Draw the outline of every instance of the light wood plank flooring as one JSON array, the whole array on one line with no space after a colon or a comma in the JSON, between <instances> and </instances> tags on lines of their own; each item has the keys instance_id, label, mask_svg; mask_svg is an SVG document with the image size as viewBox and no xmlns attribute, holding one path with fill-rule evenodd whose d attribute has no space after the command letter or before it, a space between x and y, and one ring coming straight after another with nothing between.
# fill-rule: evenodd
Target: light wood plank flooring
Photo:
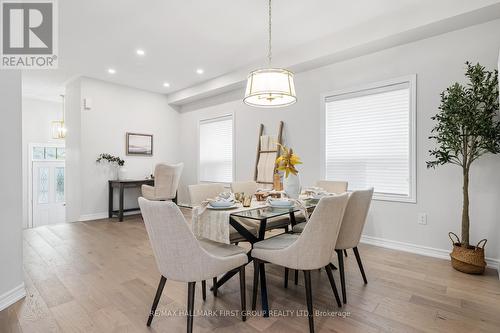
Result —
<instances>
[{"instance_id":1,"label":"light wood plank flooring","mask_svg":"<svg viewBox=\"0 0 500 333\"><path fill-rule=\"evenodd\" d=\"M143 223L139 217L131 216L122 223L109 220L62 224L31 229L24 232L24 263L27 297L0 313L0 332L185 332L186 319L182 316L156 316L151 329L146 328L145 324L159 278ZM454 271L447 261L365 245L361 245L360 250L369 282L367 286L363 284L352 251L346 259L348 290L348 304L341 309L347 313L346 317L315 317L316 331L324 332L500 332L500 284L496 271L490 270L483 276L470 276ZM270 310L276 310L276 316L270 318L252 317L244 324L237 316L195 317L195 332L308 332L307 318L294 316L282 317L278 311L293 310L305 310L305 296L302 275L296 287L291 280L288 289L283 289L283 268L270 265L267 270ZM239 310L239 283L235 277L219 290L219 296L215 298L209 293L204 303L201 298L201 285L197 284L195 310ZM185 311L187 284L168 281L158 308L161 311ZM313 293L316 310L337 310L326 274L322 271L313 273ZM247 269L247 299L249 308L253 270L250 264ZM338 272L334 271L334 276L340 289Z\"/></svg>"}]
</instances>

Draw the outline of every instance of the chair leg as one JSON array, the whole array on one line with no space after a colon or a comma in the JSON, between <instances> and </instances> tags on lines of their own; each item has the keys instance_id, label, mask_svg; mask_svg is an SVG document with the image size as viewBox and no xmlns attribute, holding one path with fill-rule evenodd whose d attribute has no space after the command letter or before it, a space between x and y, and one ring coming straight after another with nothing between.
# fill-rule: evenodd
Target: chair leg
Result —
<instances>
[{"instance_id":1,"label":"chair leg","mask_svg":"<svg viewBox=\"0 0 500 333\"><path fill-rule=\"evenodd\" d=\"M343 251L341 250L336 250L339 264L339 271L341 282L342 295L343 299L343 303L346 304L346 292L345 275L344 266L343 255Z\"/></svg>"},{"instance_id":2,"label":"chair leg","mask_svg":"<svg viewBox=\"0 0 500 333\"><path fill-rule=\"evenodd\" d=\"M294 281L295 285L298 285L298 270L295 270L294 277Z\"/></svg>"},{"instance_id":3,"label":"chair leg","mask_svg":"<svg viewBox=\"0 0 500 333\"><path fill-rule=\"evenodd\" d=\"M266 278L265 269L265 265L263 262L259 262L260 267L259 269L261 284L261 301L262 307L263 317L269 317L268 305L267 288Z\"/></svg>"},{"instance_id":4,"label":"chair leg","mask_svg":"<svg viewBox=\"0 0 500 333\"><path fill-rule=\"evenodd\" d=\"M285 289L288 288L288 280L289 270L286 266L285 268L285 272L284 283L284 287Z\"/></svg>"},{"instance_id":5,"label":"chair leg","mask_svg":"<svg viewBox=\"0 0 500 333\"><path fill-rule=\"evenodd\" d=\"M345 257L348 257L347 250L345 249L343 250Z\"/></svg>"},{"instance_id":6,"label":"chair leg","mask_svg":"<svg viewBox=\"0 0 500 333\"><path fill-rule=\"evenodd\" d=\"M214 297L217 297L217 277L214 277L213 280L213 291Z\"/></svg>"},{"instance_id":7,"label":"chair leg","mask_svg":"<svg viewBox=\"0 0 500 333\"><path fill-rule=\"evenodd\" d=\"M367 281L367 279L365 273L360 256L357 247L354 247L353 249L358 265L363 278L365 284L369 283Z\"/></svg>"},{"instance_id":8,"label":"chair leg","mask_svg":"<svg viewBox=\"0 0 500 333\"><path fill-rule=\"evenodd\" d=\"M256 305L257 295L259 276L259 266L258 262L254 260L253 262L254 268L253 288L252 293L252 310L256 310Z\"/></svg>"},{"instance_id":9,"label":"chair leg","mask_svg":"<svg viewBox=\"0 0 500 333\"><path fill-rule=\"evenodd\" d=\"M206 299L206 280L203 280L202 283L202 296L204 302Z\"/></svg>"},{"instance_id":10,"label":"chair leg","mask_svg":"<svg viewBox=\"0 0 500 333\"><path fill-rule=\"evenodd\" d=\"M163 276L162 275L157 289L157 290L153 303L150 314L147 321L147 325L148 327L150 326L155 314L156 309L160 299L167 279Z\"/></svg>"},{"instance_id":11,"label":"chair leg","mask_svg":"<svg viewBox=\"0 0 500 333\"><path fill-rule=\"evenodd\" d=\"M332 263L329 264L329 265L332 270L337 270L337 267Z\"/></svg>"},{"instance_id":12,"label":"chair leg","mask_svg":"<svg viewBox=\"0 0 500 333\"><path fill-rule=\"evenodd\" d=\"M241 266L239 271L240 283L240 289L241 305L242 317L242 321L246 321L246 292L245 273L245 265Z\"/></svg>"},{"instance_id":13,"label":"chair leg","mask_svg":"<svg viewBox=\"0 0 500 333\"><path fill-rule=\"evenodd\" d=\"M336 300L338 307L342 307L342 303L340 299L333 275L331 268L328 264L325 268L326 271L329 279L330 284Z\"/></svg>"},{"instance_id":14,"label":"chair leg","mask_svg":"<svg viewBox=\"0 0 500 333\"><path fill-rule=\"evenodd\" d=\"M306 293L307 308L308 312L309 325L309 329L310 333L314 333L314 329L313 310L312 291L311 288L311 280L310 271L308 271L304 270L304 274Z\"/></svg>"},{"instance_id":15,"label":"chair leg","mask_svg":"<svg viewBox=\"0 0 500 333\"><path fill-rule=\"evenodd\" d=\"M187 309L188 313L187 318L187 331L188 333L192 333L193 329L193 324L194 306L195 286L196 282L189 282L188 285L188 296Z\"/></svg>"}]
</instances>

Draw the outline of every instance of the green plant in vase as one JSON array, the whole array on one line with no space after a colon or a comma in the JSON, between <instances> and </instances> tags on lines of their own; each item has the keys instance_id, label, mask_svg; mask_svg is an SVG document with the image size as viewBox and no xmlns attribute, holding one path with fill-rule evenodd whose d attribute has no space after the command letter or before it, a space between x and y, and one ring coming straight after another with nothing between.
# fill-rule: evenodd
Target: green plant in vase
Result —
<instances>
[{"instance_id":1,"label":"green plant in vase","mask_svg":"<svg viewBox=\"0 0 500 333\"><path fill-rule=\"evenodd\" d=\"M479 245L470 247L469 186L469 176L472 163L487 153L496 154L500 152L500 129L499 112L498 70L489 71L483 66L466 62L466 84L455 83L441 93L441 101L438 114L431 118L436 124L429 139L435 140L437 147L429 151L432 160L427 162L427 168L434 168L439 165L452 164L461 167L463 176L463 200L461 234L461 240L457 237L453 241L454 249L451 255L453 267L459 270L470 273L483 273L485 264L484 259L484 250L485 239L482 249ZM450 238L454 234L450 232Z\"/></svg>"},{"instance_id":2,"label":"green plant in vase","mask_svg":"<svg viewBox=\"0 0 500 333\"><path fill-rule=\"evenodd\" d=\"M125 161L119 157L109 154L105 153L101 153L96 160L97 163L108 163L108 164L116 169L116 178L119 179L123 178L123 176L120 176L121 171L123 174L124 170L122 167L123 167L125 163Z\"/></svg>"},{"instance_id":3,"label":"green plant in vase","mask_svg":"<svg viewBox=\"0 0 500 333\"><path fill-rule=\"evenodd\" d=\"M284 172L284 179L283 183L285 193L291 198L297 199L299 197L301 189L299 176L298 175L298 171L295 166L302 163L299 156L295 154L291 148L288 148L278 143L282 151L280 156L276 160L276 170Z\"/></svg>"}]
</instances>

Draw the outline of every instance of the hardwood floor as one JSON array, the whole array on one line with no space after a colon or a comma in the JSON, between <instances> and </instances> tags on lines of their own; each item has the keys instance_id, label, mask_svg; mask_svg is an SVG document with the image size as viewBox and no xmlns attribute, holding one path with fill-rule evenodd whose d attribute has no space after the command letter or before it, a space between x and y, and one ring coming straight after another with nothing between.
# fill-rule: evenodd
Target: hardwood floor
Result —
<instances>
[{"instance_id":1,"label":"hardwood floor","mask_svg":"<svg viewBox=\"0 0 500 333\"><path fill-rule=\"evenodd\" d=\"M185 332L186 318L182 315L165 315L185 311L187 299L187 284L168 281L158 307L163 315L155 318L150 329L146 327L147 316L160 278L143 224L139 216L133 216L118 224L115 220L105 220L54 225L24 231L24 264L27 292L25 299L0 312L0 332ZM454 271L447 261L365 245L359 247L368 279L368 285L364 285L352 251L345 260L348 297L348 304L343 307L345 317L315 317L316 332L500 332L500 284L496 271L490 270L483 276L471 276ZM288 310L305 310L306 306L302 274L299 279L299 285L295 287L291 273L288 290L283 288L284 269L268 264L267 277L270 309L275 311L271 318L251 317L244 323L236 316L199 316L194 319L195 332L282 332L291 333L308 331L307 316L278 316ZM202 302L200 282L196 285L195 307L196 311L239 310L239 281L234 277L219 290L217 299L209 292L206 301ZM312 273L314 304L316 310L338 310L324 270ZM247 300L251 300L252 264L247 269ZM335 280L340 289L338 272L334 271Z\"/></svg>"}]
</instances>

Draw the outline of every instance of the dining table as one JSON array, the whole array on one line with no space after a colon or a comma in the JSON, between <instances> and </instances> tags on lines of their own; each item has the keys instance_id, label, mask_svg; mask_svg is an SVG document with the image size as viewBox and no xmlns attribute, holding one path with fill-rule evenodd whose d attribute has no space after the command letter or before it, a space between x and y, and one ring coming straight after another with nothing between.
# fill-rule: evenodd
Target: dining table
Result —
<instances>
[{"instance_id":1,"label":"dining table","mask_svg":"<svg viewBox=\"0 0 500 333\"><path fill-rule=\"evenodd\" d=\"M306 215L317 206L318 200L310 199L304 197L294 201L294 205L290 207L280 207L272 206L264 201L252 200L250 207L243 207L240 202L230 209L211 209L204 205L193 207L192 228L196 237L229 244L230 225L250 244L253 249L254 244L264 239L268 220L285 216L289 216L291 228L296 224L296 218L295 214L301 212ZM262 267L260 270L262 311L264 317L269 317L269 309L267 299L267 293L265 279L265 272ZM232 277L238 273L238 270L232 270L223 275L211 289L218 288L228 281ZM257 233L252 233L248 228L249 221L250 223L257 226ZM249 263L253 261L250 250L247 254Z\"/></svg>"}]
</instances>

